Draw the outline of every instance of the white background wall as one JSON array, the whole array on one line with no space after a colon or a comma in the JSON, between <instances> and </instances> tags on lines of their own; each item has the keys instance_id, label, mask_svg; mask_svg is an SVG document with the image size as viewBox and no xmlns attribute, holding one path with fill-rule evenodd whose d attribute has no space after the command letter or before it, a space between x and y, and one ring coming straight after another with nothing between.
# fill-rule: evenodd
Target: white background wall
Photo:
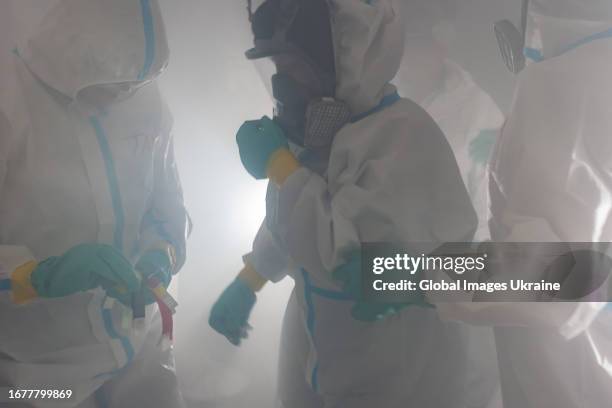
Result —
<instances>
[{"instance_id":1,"label":"white background wall","mask_svg":"<svg viewBox=\"0 0 612 408\"><path fill-rule=\"evenodd\" d=\"M179 279L180 304L179 329L177 336L177 360L188 399L206 401L212 406L243 407L248 399L250 406L272 406L272 401L281 319L292 282L270 285L260 294L251 322L254 328L249 339L238 349L208 328L207 319L211 305L226 285L230 283L242 266L241 256L250 250L251 242L264 215L265 182L254 181L241 167L235 142L235 132L243 121L271 113L271 101L252 64L245 59L243 54L250 44L250 29L247 24L246 2L233 1L164 0L162 4L171 47L171 63L162 80L164 90L175 117L175 136L186 201L194 221L194 229L189 244L189 260Z\"/></svg>"}]
</instances>

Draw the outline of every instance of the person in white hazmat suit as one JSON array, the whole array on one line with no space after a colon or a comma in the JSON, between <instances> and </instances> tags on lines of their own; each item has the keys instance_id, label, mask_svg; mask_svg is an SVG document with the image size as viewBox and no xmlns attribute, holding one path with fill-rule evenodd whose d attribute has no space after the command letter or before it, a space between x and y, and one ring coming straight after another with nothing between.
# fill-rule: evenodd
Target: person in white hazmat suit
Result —
<instances>
[{"instance_id":1,"label":"person in white hazmat suit","mask_svg":"<svg viewBox=\"0 0 612 408\"><path fill-rule=\"evenodd\" d=\"M402 11L405 21L406 34L403 59L395 81L401 95L416 102L428 112L444 133L454 153L464 182L478 217L478 228L474 237L477 242L490 238L489 229L488 162L494 145L504 121L503 115L493 99L476 84L469 73L449 58L443 36L444 28L451 28L457 7L452 0L432 0L425 2L414 0L401 0ZM493 335L491 328L471 326L469 330L469 367L464 375L468 377L469 394L468 407L493 407L500 406L498 366Z\"/></svg>"},{"instance_id":2,"label":"person in white hazmat suit","mask_svg":"<svg viewBox=\"0 0 612 408\"><path fill-rule=\"evenodd\" d=\"M251 253L245 256L245 267L214 304L208 323L236 345L246 336L248 317L256 299L255 293L267 280L277 281L289 274L296 282L286 313L280 354L279 405L285 407L403 407L408 405L434 407L465 407L465 335L462 325L440 322L434 309L408 307L386 318L376 318L386 312L355 301L332 276L335 269L349 262L348 253L368 241L415 242L471 241L478 222L449 144L430 116L412 101L400 98L390 80L395 76L401 60L404 34L398 4L394 1L329 0L309 1L267 1L250 17L256 46L246 54L251 59L270 57L274 67L271 78L276 107L274 118L246 122L236 134L243 165L255 178L270 178L266 219L256 236Z\"/></svg>"},{"instance_id":3,"label":"person in white hazmat suit","mask_svg":"<svg viewBox=\"0 0 612 408\"><path fill-rule=\"evenodd\" d=\"M512 109L495 150L491 165L491 233L493 241L510 242L585 242L594 244L612 241L610 194L612 190L612 138L612 107L609 102L612 84L609 73L612 68L612 5L609 1L547 0L532 0L523 2L523 33L506 21L495 25L507 66L519 75ZM609 406L612 399L612 315L604 302L591 302L587 300L607 300L607 294L594 293L582 302L548 303L484 303L438 304L437 309L444 318L494 326L499 363L504 408L596 408ZM496 271L501 277L528 276L530 280L547 279L546 271L538 264L553 253L541 253L535 245L520 267L502 267Z\"/></svg>"},{"instance_id":4,"label":"person in white hazmat suit","mask_svg":"<svg viewBox=\"0 0 612 408\"><path fill-rule=\"evenodd\" d=\"M158 309L147 289L138 285L135 269L146 277L155 276L166 286L184 262L187 219L170 136L171 118L156 85L151 83L167 65L169 52L158 1L141 0L63 0L50 10L32 36L15 48L11 66L3 67L3 75L11 75L15 91L0 108L0 386L31 389L71 390L71 399L14 401L17 407L182 407L171 349L160 347L161 327ZM146 313L142 326L131 325L129 295L144 290Z\"/></svg>"}]
</instances>

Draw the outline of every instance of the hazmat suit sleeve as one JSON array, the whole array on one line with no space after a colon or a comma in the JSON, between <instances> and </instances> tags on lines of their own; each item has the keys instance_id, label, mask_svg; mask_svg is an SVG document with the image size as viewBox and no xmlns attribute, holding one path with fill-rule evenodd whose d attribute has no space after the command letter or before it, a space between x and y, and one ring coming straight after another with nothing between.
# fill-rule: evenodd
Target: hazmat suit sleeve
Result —
<instances>
[{"instance_id":1,"label":"hazmat suit sleeve","mask_svg":"<svg viewBox=\"0 0 612 408\"><path fill-rule=\"evenodd\" d=\"M348 254L363 242L389 242L406 246L412 242L436 244L453 241L468 241L472 239L477 223L476 215L462 181L454 156L441 130L424 111L411 101L400 100L391 107L345 127L336 135L329 162L327 179L304 167L290 176L279 191L277 225L280 239L295 264L303 268L322 284L331 280L331 272L345 261Z\"/></svg>"},{"instance_id":2,"label":"hazmat suit sleeve","mask_svg":"<svg viewBox=\"0 0 612 408\"><path fill-rule=\"evenodd\" d=\"M172 121L169 119L164 121L165 124L162 128L162 136L155 152L154 165L154 185L149 208L143 220L141 227L141 239L138 245L142 253L151 250L169 248L174 257L172 261L174 274L184 265L186 254L186 239L189 217L184 205L182 189L175 159L173 140L170 130Z\"/></svg>"},{"instance_id":3,"label":"hazmat suit sleeve","mask_svg":"<svg viewBox=\"0 0 612 408\"><path fill-rule=\"evenodd\" d=\"M16 268L28 262L35 260L34 256L28 248L17 243L5 242L0 241L0 279L8 279ZM4 113L0 111L0 199L2 199L9 163L9 157L12 147L12 136L10 123Z\"/></svg>"},{"instance_id":4,"label":"hazmat suit sleeve","mask_svg":"<svg viewBox=\"0 0 612 408\"><path fill-rule=\"evenodd\" d=\"M269 227L270 221L273 217L271 210L261 225L253 242L252 252L244 256L244 262L250 264L261 277L273 282L277 282L285 277L291 264L291 260L282 244ZM267 201L273 200L277 193L276 188L271 182L268 187L268 194Z\"/></svg>"}]
</instances>

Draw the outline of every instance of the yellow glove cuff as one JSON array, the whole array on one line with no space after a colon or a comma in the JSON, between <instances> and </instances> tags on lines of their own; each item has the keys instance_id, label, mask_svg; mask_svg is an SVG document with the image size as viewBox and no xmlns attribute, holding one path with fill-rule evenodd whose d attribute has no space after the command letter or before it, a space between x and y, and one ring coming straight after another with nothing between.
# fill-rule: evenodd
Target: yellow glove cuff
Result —
<instances>
[{"instance_id":1,"label":"yellow glove cuff","mask_svg":"<svg viewBox=\"0 0 612 408\"><path fill-rule=\"evenodd\" d=\"M253 292L259 292L267 282L267 280L257 273L253 267L250 264L246 263L244 267L240 273L239 272L238 278L244 282L250 287Z\"/></svg>"},{"instance_id":2,"label":"yellow glove cuff","mask_svg":"<svg viewBox=\"0 0 612 408\"><path fill-rule=\"evenodd\" d=\"M31 283L31 275L36 268L38 263L34 261L30 261L16 268L11 275L11 285L13 302L17 304L24 304L39 296Z\"/></svg>"},{"instance_id":3,"label":"yellow glove cuff","mask_svg":"<svg viewBox=\"0 0 612 408\"><path fill-rule=\"evenodd\" d=\"M272 155L268 162L267 171L268 178L278 185L282 185L288 177L300 167L300 164L294 155L287 148L281 148L272 154Z\"/></svg>"}]
</instances>

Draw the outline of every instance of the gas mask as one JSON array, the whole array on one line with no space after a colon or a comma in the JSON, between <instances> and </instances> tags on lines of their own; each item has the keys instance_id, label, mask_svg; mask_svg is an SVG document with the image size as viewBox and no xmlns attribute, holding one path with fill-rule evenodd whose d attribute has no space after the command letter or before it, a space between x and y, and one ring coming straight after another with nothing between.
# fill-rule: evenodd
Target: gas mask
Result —
<instances>
[{"instance_id":1,"label":"gas mask","mask_svg":"<svg viewBox=\"0 0 612 408\"><path fill-rule=\"evenodd\" d=\"M302 147L314 149L326 148L331 145L334 136L352 117L348 104L334 99L336 85L333 48L327 0L267 0L253 13L249 5L250 22L253 30L255 47L245 53L246 57L253 61L275 102L273 119L281 128L290 141Z\"/></svg>"},{"instance_id":2,"label":"gas mask","mask_svg":"<svg viewBox=\"0 0 612 408\"><path fill-rule=\"evenodd\" d=\"M500 51L505 64L510 71L515 74L519 73L524 69L526 61L524 53L525 40L526 36L527 18L529 4L529 0L523 0L521 14L521 29L517 28L513 23L508 20L502 20L495 23L494 28L495 33Z\"/></svg>"}]
</instances>

